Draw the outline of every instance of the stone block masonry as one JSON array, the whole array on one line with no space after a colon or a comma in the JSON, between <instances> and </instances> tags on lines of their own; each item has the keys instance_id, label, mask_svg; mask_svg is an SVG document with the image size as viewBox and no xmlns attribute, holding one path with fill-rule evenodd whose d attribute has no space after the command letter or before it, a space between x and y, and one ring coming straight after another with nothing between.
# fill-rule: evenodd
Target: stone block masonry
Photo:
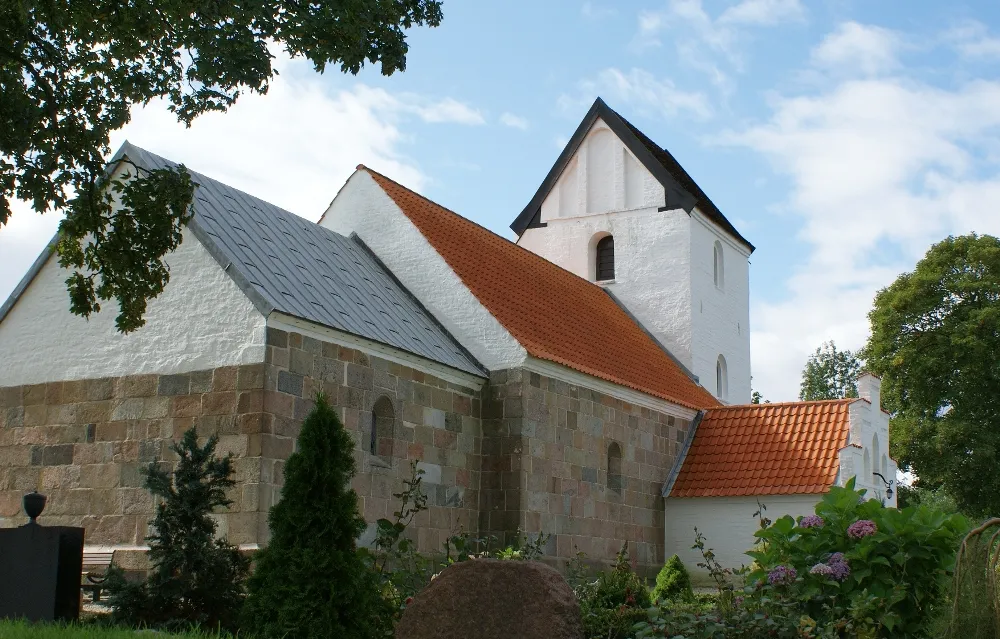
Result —
<instances>
[{"instance_id":1,"label":"stone block masonry","mask_svg":"<svg viewBox=\"0 0 1000 639\"><path fill-rule=\"evenodd\" d=\"M264 362L180 374L128 376L0 388L0 526L23 524L20 502L24 493L37 489L50 497L43 524L85 526L87 545L132 546L144 544L154 503L143 487L140 469L152 462L170 466L176 459L169 446L193 425L201 437L218 434L220 453L233 453L237 486L229 493L234 505L218 515L219 529L235 544L265 544L268 538L267 513L280 496L284 466L318 391L326 394L353 436L357 472L353 482L365 520L391 518L413 462L420 465L429 508L418 516L411 530L421 552L440 552L446 539L460 529L509 541L516 531L552 534L547 553L558 564L583 551L594 561L610 562L626 539L641 564L655 571L663 561L663 510L660 490L690 426L687 422L522 368L494 371L479 389L456 384L422 370L304 334L268 328ZM616 466L609 468L611 446L622 453ZM371 528L360 541L371 541Z\"/></svg>"},{"instance_id":2,"label":"stone block masonry","mask_svg":"<svg viewBox=\"0 0 1000 639\"><path fill-rule=\"evenodd\" d=\"M358 473L353 483L363 515L371 527L361 541L371 540L376 519L392 517L399 504L394 494L401 492L415 462L424 472L422 481L429 509L417 516L412 531L421 552L440 552L447 537L461 529L476 532L479 501L482 444L480 391L446 381L429 373L300 333L268 328L262 403L264 442L262 449L259 540L267 540L266 510L280 497L284 461L293 449L302 420L311 408L316 392L323 392L339 411L341 419L355 439L354 454Z\"/></svg>"},{"instance_id":3,"label":"stone block masonry","mask_svg":"<svg viewBox=\"0 0 1000 639\"><path fill-rule=\"evenodd\" d=\"M630 542L630 551L645 571L656 572L664 561L664 515L661 485L672 467L690 426L689 422L527 370L515 369L492 374L483 413L484 447L480 528L495 535L520 529L529 533L551 533L547 554L564 563L582 550L591 561L610 562L626 540ZM609 454L615 444L622 457L609 476Z\"/></svg>"},{"instance_id":4,"label":"stone block masonry","mask_svg":"<svg viewBox=\"0 0 1000 639\"><path fill-rule=\"evenodd\" d=\"M219 452L233 452L235 475L241 485L229 495L235 503L219 517L220 529L236 544L256 543L257 503L247 496L259 482L261 433L258 428L261 409L252 400L263 393L263 364L254 364L172 375L142 375L49 383L0 389L0 525L9 526L24 523L20 505L22 494L36 489L49 497L41 523L49 525L83 525L88 545L144 545L148 522L153 516L153 499L143 486L142 468L153 462L169 466L177 459L170 446L190 427L196 426L200 435L219 434Z\"/></svg>"}]
</instances>

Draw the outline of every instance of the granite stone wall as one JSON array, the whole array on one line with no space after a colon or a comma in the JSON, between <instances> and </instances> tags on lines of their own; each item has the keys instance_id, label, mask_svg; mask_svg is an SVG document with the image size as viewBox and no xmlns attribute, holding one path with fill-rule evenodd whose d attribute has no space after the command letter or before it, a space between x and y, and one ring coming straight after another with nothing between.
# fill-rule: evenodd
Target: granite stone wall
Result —
<instances>
[{"instance_id":1,"label":"granite stone wall","mask_svg":"<svg viewBox=\"0 0 1000 639\"><path fill-rule=\"evenodd\" d=\"M143 487L139 469L154 461L168 465L177 459L169 446L193 425L202 435L219 434L219 452L235 454L235 477L240 484L230 493L235 504L219 518L220 528L237 545L256 542L257 501L255 495L260 472L261 435L258 429L264 374L264 365L255 364L173 375L141 375L0 388L0 525L11 526L25 523L20 501L24 493L36 490L49 497L41 522L48 525L82 525L86 530L86 545L142 545L153 513L153 499Z\"/></svg>"},{"instance_id":2,"label":"granite stone wall","mask_svg":"<svg viewBox=\"0 0 1000 639\"><path fill-rule=\"evenodd\" d=\"M546 553L562 563L583 551L591 561L612 561L625 540L630 542L630 554L648 571L658 570L664 559L664 519L661 489L691 425L687 422L583 387L521 369L493 372L484 405L483 478L481 529L498 535L518 530L551 535ZM622 458L612 465L612 475L609 479L609 451L616 443Z\"/></svg>"},{"instance_id":3,"label":"granite stone wall","mask_svg":"<svg viewBox=\"0 0 1000 639\"><path fill-rule=\"evenodd\" d=\"M440 551L447 537L462 529L509 542L516 531L551 534L546 551L559 564L581 551L592 561L610 562L626 539L640 564L652 570L663 564L664 522L660 491L690 427L687 422L578 386L518 368L494 372L480 389L464 387L420 370L299 333L267 329L265 362L175 375L144 375L0 388L0 526L23 524L19 501L24 493L37 489L50 497L43 524L85 526L88 545L142 545L153 513L153 500L141 486L140 468L153 461L169 466L176 458L169 446L187 429L196 425L200 436L219 435L219 452L234 454L237 485L232 491L233 507L218 516L220 531L236 544L263 544L268 540L267 512L280 496L284 466L317 391L327 394L355 441L356 476L353 483L366 521L391 518L413 463L419 463L429 508L418 516L411 531L422 552ZM371 541L371 527L360 541Z\"/></svg>"},{"instance_id":4,"label":"granite stone wall","mask_svg":"<svg viewBox=\"0 0 1000 639\"><path fill-rule=\"evenodd\" d=\"M479 498L482 437L480 420L481 402L478 390L458 385L419 370L303 334L269 328L267 335L263 412L265 434L261 464L261 521L258 538L263 542L267 539L266 512L280 494L284 461L293 449L303 417L309 412L315 392L323 392L335 404L346 427L355 437L355 457L358 473L352 485L358 493L363 516L371 524L382 517L391 519L399 501L392 495L404 489L403 481L411 476L411 465L419 462L424 490L428 497L428 509L417 517L412 531L422 552L440 551L448 535L461 529L476 531ZM361 540L368 541L374 530L370 530ZM373 443L372 427L377 431Z\"/></svg>"}]
</instances>

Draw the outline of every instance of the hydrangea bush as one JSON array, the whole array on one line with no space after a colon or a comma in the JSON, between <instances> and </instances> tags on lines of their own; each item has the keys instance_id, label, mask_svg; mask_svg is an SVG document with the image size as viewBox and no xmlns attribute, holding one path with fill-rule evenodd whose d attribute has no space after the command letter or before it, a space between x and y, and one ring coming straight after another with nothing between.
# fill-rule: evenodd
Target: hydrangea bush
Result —
<instances>
[{"instance_id":1,"label":"hydrangea bush","mask_svg":"<svg viewBox=\"0 0 1000 639\"><path fill-rule=\"evenodd\" d=\"M765 601L796 601L803 613L822 627L866 629L879 637L923 637L946 593L958 542L969 526L964 518L919 506L904 509L886 508L875 500L864 500L864 490L855 490L853 478L844 488L834 487L817 506L815 514L795 520L786 515L755 533L761 543L748 554L756 561L747 579L748 600Z\"/></svg>"},{"instance_id":2,"label":"hydrangea bush","mask_svg":"<svg viewBox=\"0 0 1000 639\"><path fill-rule=\"evenodd\" d=\"M635 637L683 637L687 639L756 639L762 637L823 639L892 637L919 638L933 635L933 618L942 611L959 539L969 527L964 517L921 506L902 509L884 508L878 501L864 500L864 490L855 490L853 478L844 488L834 487L817 506L814 514L795 520L789 515L765 524L756 534L759 542L747 554L755 560L751 568L743 572L744 588L729 600L720 585L719 606L707 612L673 602L649 611L649 619L634 626ZM721 566L706 560L706 566L722 585ZM700 536L695 546L711 557Z\"/></svg>"}]
</instances>

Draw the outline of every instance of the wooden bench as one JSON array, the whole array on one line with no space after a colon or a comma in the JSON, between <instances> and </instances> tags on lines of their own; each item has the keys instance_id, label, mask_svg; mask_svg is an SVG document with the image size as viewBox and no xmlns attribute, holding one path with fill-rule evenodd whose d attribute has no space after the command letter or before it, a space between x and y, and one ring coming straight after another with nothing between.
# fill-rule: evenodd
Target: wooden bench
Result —
<instances>
[{"instance_id":1,"label":"wooden bench","mask_svg":"<svg viewBox=\"0 0 1000 639\"><path fill-rule=\"evenodd\" d=\"M107 576L114 559L114 551L90 551L84 550L83 557L81 581L81 590L92 592L92 601L98 602Z\"/></svg>"}]
</instances>

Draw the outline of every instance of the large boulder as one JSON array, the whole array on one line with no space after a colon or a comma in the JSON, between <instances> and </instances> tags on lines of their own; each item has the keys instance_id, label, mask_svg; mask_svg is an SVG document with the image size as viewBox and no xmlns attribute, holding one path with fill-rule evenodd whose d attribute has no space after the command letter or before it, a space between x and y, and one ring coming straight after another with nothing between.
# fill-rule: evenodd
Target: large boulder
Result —
<instances>
[{"instance_id":1,"label":"large boulder","mask_svg":"<svg viewBox=\"0 0 1000 639\"><path fill-rule=\"evenodd\" d=\"M582 639L581 614L572 589L556 570L539 562L511 561L480 559L455 564L445 569L425 590L418 594L404 612L395 632L396 639Z\"/></svg>"}]
</instances>

